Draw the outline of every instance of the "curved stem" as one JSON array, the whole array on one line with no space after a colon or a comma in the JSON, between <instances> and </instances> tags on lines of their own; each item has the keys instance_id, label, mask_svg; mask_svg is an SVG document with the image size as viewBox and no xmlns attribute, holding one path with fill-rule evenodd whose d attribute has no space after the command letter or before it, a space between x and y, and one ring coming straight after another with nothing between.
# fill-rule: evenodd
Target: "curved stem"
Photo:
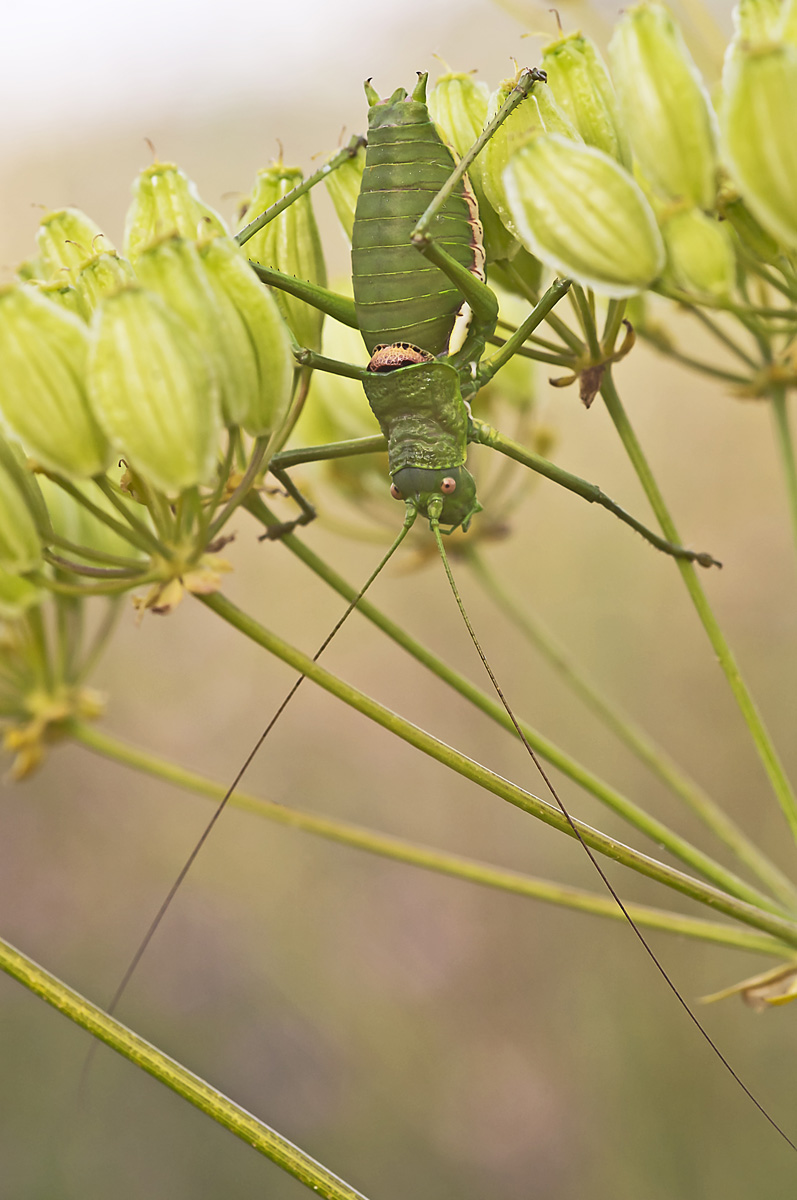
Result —
<instances>
[{"instance_id":1,"label":"curved stem","mask_svg":"<svg viewBox=\"0 0 797 1200\"><path fill-rule=\"evenodd\" d=\"M572 837L573 829L559 809L462 754L335 676L242 611L220 592L197 595L196 599L250 639L377 724L484 789ZM631 848L582 822L574 821L575 825L584 840L593 850L734 918L797 946L797 924L739 899Z\"/></svg>"},{"instance_id":2,"label":"curved stem","mask_svg":"<svg viewBox=\"0 0 797 1200\"><path fill-rule=\"evenodd\" d=\"M622 914L612 898L469 858L444 852L347 822L318 815L238 791L230 799L231 806L276 823L340 844L385 858L510 893L622 922ZM217 802L226 795L226 787L143 750L128 745L93 726L77 723L70 726L69 735L88 749L111 760ZM790 950L782 941L761 933L638 904L625 905L637 923L651 929L782 958Z\"/></svg>"},{"instance_id":3,"label":"curved stem","mask_svg":"<svg viewBox=\"0 0 797 1200\"><path fill-rule=\"evenodd\" d=\"M315 1192L329 1200L366 1200L362 1195L286 1139L199 1077L113 1018L7 942L0 938L0 968L58 1011L181 1096Z\"/></svg>"},{"instance_id":4,"label":"curved stem","mask_svg":"<svg viewBox=\"0 0 797 1200\"><path fill-rule=\"evenodd\" d=\"M476 551L470 551L467 560L480 583L506 616L518 627L546 660L557 670L584 702L649 769L684 802L788 908L797 908L797 888L748 837L700 785L686 774L653 739L615 704L602 694L538 619L519 607Z\"/></svg>"},{"instance_id":5,"label":"curved stem","mask_svg":"<svg viewBox=\"0 0 797 1200\"><path fill-rule=\"evenodd\" d=\"M742 677L730 648L722 633L692 564L678 560L677 565L695 607L750 732L762 763L793 835L797 841L797 801L768 732ZM677 542L678 533L620 400L611 373L607 370L601 388L601 394L665 535Z\"/></svg>"},{"instance_id":6,"label":"curved stem","mask_svg":"<svg viewBox=\"0 0 797 1200\"><path fill-rule=\"evenodd\" d=\"M795 905L791 894L784 908L706 855L579 763L526 722L520 721L523 734L539 754L569 778L641 832L724 890L758 907L786 916ZM512 724L501 704L451 667L367 600L358 602L358 611L435 675L507 731L513 732ZM357 589L351 586L294 535L288 535L281 542L350 603L357 594ZM277 522L258 496L247 499L246 508L266 525Z\"/></svg>"}]
</instances>

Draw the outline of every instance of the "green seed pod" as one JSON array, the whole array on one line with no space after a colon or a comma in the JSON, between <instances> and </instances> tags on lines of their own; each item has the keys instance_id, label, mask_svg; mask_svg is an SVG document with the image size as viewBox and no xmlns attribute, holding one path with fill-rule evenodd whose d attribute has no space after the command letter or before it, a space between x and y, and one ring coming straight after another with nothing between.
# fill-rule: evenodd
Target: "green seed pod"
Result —
<instances>
[{"instance_id":1,"label":"green seed pod","mask_svg":"<svg viewBox=\"0 0 797 1200\"><path fill-rule=\"evenodd\" d=\"M93 407L111 443L146 481L170 496L211 479L221 424L217 381L200 341L157 295L141 288L131 287L105 299L95 315L88 373L88 389Z\"/></svg>"},{"instance_id":2,"label":"green seed pod","mask_svg":"<svg viewBox=\"0 0 797 1200\"><path fill-rule=\"evenodd\" d=\"M0 568L12 574L24 574L39 567L42 563L41 548L35 522L22 491L18 487L16 481L0 462Z\"/></svg>"},{"instance_id":3,"label":"green seed pod","mask_svg":"<svg viewBox=\"0 0 797 1200\"><path fill-rule=\"evenodd\" d=\"M327 276L320 237L313 213L310 197L306 192L246 243L246 254L254 261L300 279L326 286ZM253 191L241 223L243 227L302 182L303 176L300 170L277 165L258 172ZM320 350L323 314L297 298L277 292L275 298L299 346L313 350Z\"/></svg>"},{"instance_id":4,"label":"green seed pod","mask_svg":"<svg viewBox=\"0 0 797 1200\"><path fill-rule=\"evenodd\" d=\"M44 595L43 591L31 582L19 575L8 572L0 568L0 619L7 621L14 621L23 616L27 610L41 602ZM3 647L0 643L0 653Z\"/></svg>"},{"instance_id":5,"label":"green seed pod","mask_svg":"<svg viewBox=\"0 0 797 1200\"><path fill-rule=\"evenodd\" d=\"M216 374L224 419L229 426L240 424L249 407L251 394L256 386L257 374L255 354L239 315L223 294L219 297L212 285L195 243L176 236L171 236L150 246L137 259L136 272L143 285L159 295L170 309L178 315L198 338Z\"/></svg>"},{"instance_id":6,"label":"green seed pod","mask_svg":"<svg viewBox=\"0 0 797 1200\"><path fill-rule=\"evenodd\" d=\"M797 156L791 118L797 104L797 47L784 44L749 50L740 49L727 59L723 80L723 132L724 152L741 195L753 214L770 234L791 250L797 249Z\"/></svg>"},{"instance_id":7,"label":"green seed pod","mask_svg":"<svg viewBox=\"0 0 797 1200\"><path fill-rule=\"evenodd\" d=\"M483 186L489 200L507 229L519 240L524 240L515 225L506 194L503 176L506 166L514 152L532 137L547 132L538 98L540 91L546 88L546 97L541 103L550 116L554 109L557 113L557 132L577 142L583 141L580 135L557 106L545 84L539 81L534 83L532 90L510 114L487 144L483 152ZM505 80L489 100L488 120L492 119L508 97L515 85L517 79Z\"/></svg>"},{"instance_id":8,"label":"green seed pod","mask_svg":"<svg viewBox=\"0 0 797 1200\"><path fill-rule=\"evenodd\" d=\"M17 279L21 282L38 281L43 281L48 274L40 257L37 256L23 262L17 269L16 274Z\"/></svg>"},{"instance_id":9,"label":"green seed pod","mask_svg":"<svg viewBox=\"0 0 797 1200\"><path fill-rule=\"evenodd\" d=\"M658 3L643 3L627 11L617 24L609 49L622 123L630 139L632 150L645 177L664 197L708 209L713 207L716 190L716 122L701 76L669 11Z\"/></svg>"},{"instance_id":10,"label":"green seed pod","mask_svg":"<svg viewBox=\"0 0 797 1200\"><path fill-rule=\"evenodd\" d=\"M784 15L782 0L738 0L732 15L737 41L752 45L777 41L780 35Z\"/></svg>"},{"instance_id":11,"label":"green seed pod","mask_svg":"<svg viewBox=\"0 0 797 1200\"><path fill-rule=\"evenodd\" d=\"M35 280L33 285L40 294L57 305L84 321L88 320L89 314L80 291L76 288L67 283L54 279L44 282Z\"/></svg>"},{"instance_id":12,"label":"green seed pod","mask_svg":"<svg viewBox=\"0 0 797 1200\"><path fill-rule=\"evenodd\" d=\"M82 266L85 261L100 251L113 250L113 246L93 220L77 209L65 208L49 213L43 218L37 236L41 260L47 278L53 278L65 271L70 274Z\"/></svg>"},{"instance_id":13,"label":"green seed pod","mask_svg":"<svg viewBox=\"0 0 797 1200\"><path fill-rule=\"evenodd\" d=\"M782 10L781 21L778 35L781 40L790 44L797 46L797 0L785 0Z\"/></svg>"},{"instance_id":14,"label":"green seed pod","mask_svg":"<svg viewBox=\"0 0 797 1200\"><path fill-rule=\"evenodd\" d=\"M82 297L84 307L89 316L93 313L103 298L114 293L133 281L135 277L132 267L128 261L114 252L97 254L87 261L75 275L75 286Z\"/></svg>"},{"instance_id":15,"label":"green seed pod","mask_svg":"<svg viewBox=\"0 0 797 1200\"><path fill-rule=\"evenodd\" d=\"M85 390L85 376L89 336L84 323L27 285L0 289L0 417L10 432L21 441L26 451L47 468L73 478L86 478L102 472L106 467L109 449L105 438L91 410Z\"/></svg>"},{"instance_id":16,"label":"green seed pod","mask_svg":"<svg viewBox=\"0 0 797 1200\"><path fill-rule=\"evenodd\" d=\"M507 165L503 180L514 221L528 249L555 270L603 294L620 299L645 289L658 277L665 262L664 246L652 211L638 185L614 159L596 149L552 133L536 137L519 149Z\"/></svg>"},{"instance_id":17,"label":"green seed pod","mask_svg":"<svg viewBox=\"0 0 797 1200\"><path fill-rule=\"evenodd\" d=\"M240 424L255 437L280 431L288 412L293 391L294 361L289 334L272 291L259 282L249 265L245 255L231 238L214 238L200 246L199 253L220 308L226 313L227 329L236 329L235 350L231 339L230 350L243 356L245 343L248 355L253 353L252 373L247 377L246 404L240 416Z\"/></svg>"},{"instance_id":18,"label":"green seed pod","mask_svg":"<svg viewBox=\"0 0 797 1200\"><path fill-rule=\"evenodd\" d=\"M631 165L630 149L620 121L616 96L607 68L592 40L579 32L562 38L543 49L542 65L548 76L548 82L558 103L588 145L592 145L613 157L627 167Z\"/></svg>"},{"instance_id":19,"label":"green seed pod","mask_svg":"<svg viewBox=\"0 0 797 1200\"><path fill-rule=\"evenodd\" d=\"M347 158L338 168L330 172L324 179L325 186L334 206L337 215L350 242L352 237L355 209L360 189L365 163L365 146L360 144L355 155Z\"/></svg>"},{"instance_id":20,"label":"green seed pod","mask_svg":"<svg viewBox=\"0 0 797 1200\"><path fill-rule=\"evenodd\" d=\"M472 74L452 72L439 78L428 97L429 111L442 136L451 146L460 158L464 156L482 132L487 121L489 94L486 84L474 80ZM488 263L512 258L519 248L519 243L508 231L487 197L484 186L484 151L472 162L468 174L479 207L479 216L483 229L485 256Z\"/></svg>"},{"instance_id":21,"label":"green seed pod","mask_svg":"<svg viewBox=\"0 0 797 1200\"><path fill-rule=\"evenodd\" d=\"M195 184L174 164L154 163L140 173L133 185L133 200L126 216L124 244L126 256L134 263L142 251L151 244L173 234L194 240L202 231L228 233L221 216L201 200Z\"/></svg>"},{"instance_id":22,"label":"green seed pod","mask_svg":"<svg viewBox=\"0 0 797 1200\"><path fill-rule=\"evenodd\" d=\"M677 287L699 295L727 296L736 284L736 266L732 243L726 229L716 220L695 207L675 213L662 222L662 232L667 252L667 272Z\"/></svg>"}]
</instances>

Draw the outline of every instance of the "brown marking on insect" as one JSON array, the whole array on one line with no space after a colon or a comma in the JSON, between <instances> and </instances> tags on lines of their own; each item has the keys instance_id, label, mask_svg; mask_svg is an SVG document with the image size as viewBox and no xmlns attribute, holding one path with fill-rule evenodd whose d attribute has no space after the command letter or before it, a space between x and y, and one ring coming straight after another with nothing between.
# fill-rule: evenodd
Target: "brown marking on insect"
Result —
<instances>
[{"instance_id":1,"label":"brown marking on insect","mask_svg":"<svg viewBox=\"0 0 797 1200\"><path fill-rule=\"evenodd\" d=\"M435 356L410 343L377 344L367 369L372 372L387 372L407 366L432 361Z\"/></svg>"}]
</instances>

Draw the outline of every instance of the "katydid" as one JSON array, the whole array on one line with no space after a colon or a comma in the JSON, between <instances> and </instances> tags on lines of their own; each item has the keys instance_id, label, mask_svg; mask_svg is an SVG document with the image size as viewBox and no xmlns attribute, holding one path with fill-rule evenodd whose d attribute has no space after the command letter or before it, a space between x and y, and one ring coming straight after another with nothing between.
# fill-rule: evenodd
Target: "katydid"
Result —
<instances>
[{"instance_id":1,"label":"katydid","mask_svg":"<svg viewBox=\"0 0 797 1200\"><path fill-rule=\"evenodd\" d=\"M442 526L466 530L480 509L474 481L465 464L468 442L483 443L560 483L589 501L601 503L665 553L704 566L715 565L714 558L667 542L628 514L596 488L514 443L470 414L469 400L516 353L567 290L569 282L557 280L496 354L482 358L498 317L497 299L485 281L477 206L466 179L466 168L511 110L543 75L535 70L522 72L514 93L459 165L434 127L425 104L426 75L421 75L411 98L400 88L384 103L367 83L370 110L365 172L355 217L352 242L354 300L280 273L267 264L253 262L254 271L269 285L290 293L360 331L371 359L366 367L337 362L304 347L294 348L299 365L360 379L384 437L278 453L271 461L271 470L304 505L300 517L271 529L277 537L308 521L314 513L289 482L285 470L298 463L377 450L387 444L392 495L405 503L405 525L390 550L317 653L318 657L404 537L419 513L428 519L465 624L504 707L564 817L653 962L695 1025L747 1095L793 1149L797 1148L747 1089L677 991L592 853L550 781L506 700L481 648L458 593L441 538ZM112 1010L182 878L258 748L305 676L301 674L240 772L158 914L110 1006ZM242 244L290 202L288 196L248 225L237 237ZM334 168L328 164L295 191L305 191Z\"/></svg>"}]
</instances>

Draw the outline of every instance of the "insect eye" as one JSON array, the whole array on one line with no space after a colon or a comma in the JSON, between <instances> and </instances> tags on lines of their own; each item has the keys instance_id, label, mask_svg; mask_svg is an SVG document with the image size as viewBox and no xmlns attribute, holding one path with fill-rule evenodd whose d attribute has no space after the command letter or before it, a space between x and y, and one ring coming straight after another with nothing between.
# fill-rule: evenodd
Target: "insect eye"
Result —
<instances>
[{"instance_id":1,"label":"insect eye","mask_svg":"<svg viewBox=\"0 0 797 1200\"><path fill-rule=\"evenodd\" d=\"M392 483L390 489L390 493L392 497L397 500L403 499L402 494L394 483Z\"/></svg>"},{"instance_id":2,"label":"insect eye","mask_svg":"<svg viewBox=\"0 0 797 1200\"><path fill-rule=\"evenodd\" d=\"M456 489L457 484L455 479L451 477L446 477L441 481L440 488L442 493L448 495L453 493Z\"/></svg>"}]
</instances>

